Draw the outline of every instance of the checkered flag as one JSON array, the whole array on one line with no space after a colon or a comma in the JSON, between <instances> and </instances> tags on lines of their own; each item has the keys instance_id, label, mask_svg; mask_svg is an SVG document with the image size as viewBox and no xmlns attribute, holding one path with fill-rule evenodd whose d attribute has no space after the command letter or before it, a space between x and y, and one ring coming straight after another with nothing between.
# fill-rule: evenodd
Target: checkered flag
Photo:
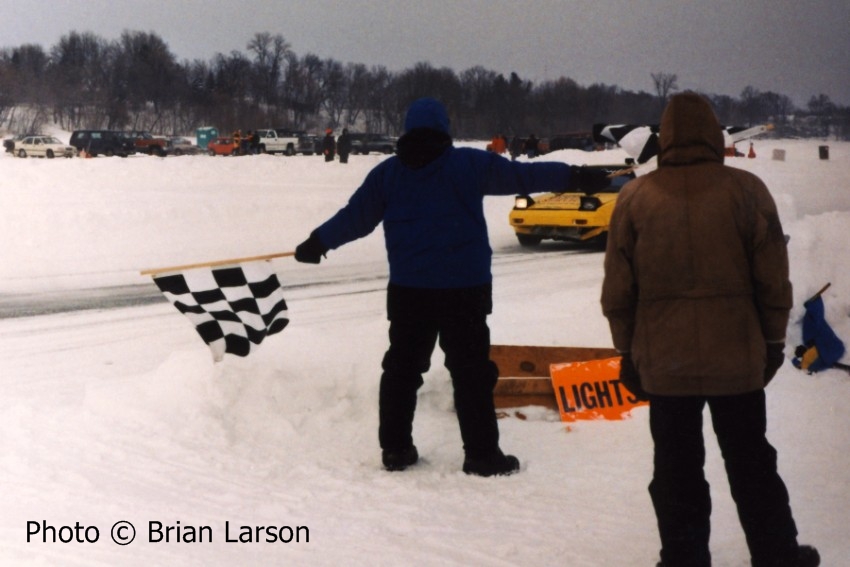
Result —
<instances>
[{"instance_id":1,"label":"checkered flag","mask_svg":"<svg viewBox=\"0 0 850 567\"><path fill-rule=\"evenodd\" d=\"M209 267L190 269L177 273L155 274L153 279L165 296L178 310L189 318L202 338L209 346L216 362L220 361L226 352L244 357L250 353L253 345L259 345L266 336L280 332L289 322L286 302L283 297L281 286L268 260L214 268Z\"/></svg>"}]
</instances>

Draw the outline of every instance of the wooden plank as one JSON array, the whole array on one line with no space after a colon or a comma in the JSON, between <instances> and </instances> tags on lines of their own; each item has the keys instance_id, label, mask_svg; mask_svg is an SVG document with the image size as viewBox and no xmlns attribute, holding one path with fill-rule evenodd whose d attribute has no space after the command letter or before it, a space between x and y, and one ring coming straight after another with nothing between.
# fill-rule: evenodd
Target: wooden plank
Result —
<instances>
[{"instance_id":1,"label":"wooden plank","mask_svg":"<svg viewBox=\"0 0 850 567\"><path fill-rule=\"evenodd\" d=\"M550 377L516 378L511 377L500 377L497 383L497 390L501 393L507 395L522 395L551 394L553 390Z\"/></svg>"},{"instance_id":2,"label":"wooden plank","mask_svg":"<svg viewBox=\"0 0 850 567\"><path fill-rule=\"evenodd\" d=\"M609 348L585 347L554 347L507 345L491 345L490 358L499 366L499 379L494 389L494 402L497 409L520 407L532 405L558 410L557 402L550 378L549 370L550 364L602 359L618 356L616 350Z\"/></svg>"},{"instance_id":3,"label":"wooden plank","mask_svg":"<svg viewBox=\"0 0 850 567\"><path fill-rule=\"evenodd\" d=\"M549 377L549 366L553 363L570 362L601 359L617 356L616 350L612 348L584 347L559 347L504 345L491 345L490 358L499 366L499 377Z\"/></svg>"},{"instance_id":4,"label":"wooden plank","mask_svg":"<svg viewBox=\"0 0 850 567\"><path fill-rule=\"evenodd\" d=\"M558 408L557 401L553 392L548 395L528 395L500 396L494 397L495 409L501 409L518 408L530 406L542 407L553 410L557 412Z\"/></svg>"}]
</instances>

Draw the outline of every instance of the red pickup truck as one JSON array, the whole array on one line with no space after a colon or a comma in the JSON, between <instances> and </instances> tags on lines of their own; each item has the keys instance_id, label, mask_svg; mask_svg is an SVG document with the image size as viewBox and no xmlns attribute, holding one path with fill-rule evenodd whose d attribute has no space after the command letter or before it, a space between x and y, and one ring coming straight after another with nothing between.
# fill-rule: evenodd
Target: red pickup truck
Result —
<instances>
[{"instance_id":1,"label":"red pickup truck","mask_svg":"<svg viewBox=\"0 0 850 567\"><path fill-rule=\"evenodd\" d=\"M148 132L144 131L131 131L129 135L134 142L136 152L163 157L168 153L169 144L167 138L161 137L155 137Z\"/></svg>"}]
</instances>

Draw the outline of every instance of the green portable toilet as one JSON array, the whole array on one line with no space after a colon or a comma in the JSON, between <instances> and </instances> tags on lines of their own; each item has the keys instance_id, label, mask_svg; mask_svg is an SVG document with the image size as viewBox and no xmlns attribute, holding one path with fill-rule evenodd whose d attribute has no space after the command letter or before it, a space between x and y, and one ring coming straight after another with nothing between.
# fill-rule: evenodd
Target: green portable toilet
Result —
<instances>
[{"instance_id":1,"label":"green portable toilet","mask_svg":"<svg viewBox=\"0 0 850 567\"><path fill-rule=\"evenodd\" d=\"M196 130L197 145L201 148L206 149L209 142L217 138L219 134L217 129L213 127L201 127Z\"/></svg>"}]
</instances>

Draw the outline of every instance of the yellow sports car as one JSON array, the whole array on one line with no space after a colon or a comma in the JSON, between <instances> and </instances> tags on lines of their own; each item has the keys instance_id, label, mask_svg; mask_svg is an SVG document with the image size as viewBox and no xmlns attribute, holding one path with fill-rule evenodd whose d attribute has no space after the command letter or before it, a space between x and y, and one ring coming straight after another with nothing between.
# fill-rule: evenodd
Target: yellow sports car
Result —
<instances>
[{"instance_id":1,"label":"yellow sports car","mask_svg":"<svg viewBox=\"0 0 850 567\"><path fill-rule=\"evenodd\" d=\"M606 171L611 175L609 186L594 193L577 192L547 193L536 196L520 195L515 198L515 205L509 216L509 222L514 229L519 242L523 246L535 246L545 239L601 244L605 242L612 212L620 189L624 184L636 176L631 165L594 165L589 167Z\"/></svg>"}]
</instances>

